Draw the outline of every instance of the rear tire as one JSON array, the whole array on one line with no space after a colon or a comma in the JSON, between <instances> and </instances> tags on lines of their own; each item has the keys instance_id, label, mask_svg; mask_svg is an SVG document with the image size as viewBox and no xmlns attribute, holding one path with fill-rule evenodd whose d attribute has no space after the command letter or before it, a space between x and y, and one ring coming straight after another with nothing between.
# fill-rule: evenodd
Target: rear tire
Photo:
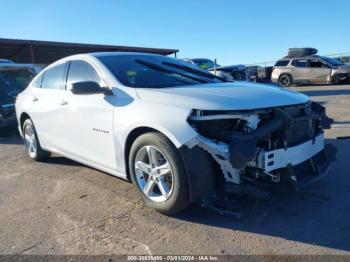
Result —
<instances>
[{"instance_id":1,"label":"rear tire","mask_svg":"<svg viewBox=\"0 0 350 262\"><path fill-rule=\"evenodd\" d=\"M38 136L33 123L31 120L32 119L28 119L24 121L22 128L24 143L26 147L29 157L36 161L41 161L47 158L51 155L51 153L45 150L43 150L41 146L39 141Z\"/></svg>"},{"instance_id":2,"label":"rear tire","mask_svg":"<svg viewBox=\"0 0 350 262\"><path fill-rule=\"evenodd\" d=\"M286 74L282 74L279 78L278 84L283 87L289 87L293 84L292 77L290 75Z\"/></svg>"},{"instance_id":3,"label":"rear tire","mask_svg":"<svg viewBox=\"0 0 350 262\"><path fill-rule=\"evenodd\" d=\"M190 205L188 178L184 164L179 151L166 137L159 133L153 132L139 136L134 142L131 147L129 158L129 169L132 181L147 206L163 214L170 215L177 213L181 211Z\"/></svg>"}]
</instances>

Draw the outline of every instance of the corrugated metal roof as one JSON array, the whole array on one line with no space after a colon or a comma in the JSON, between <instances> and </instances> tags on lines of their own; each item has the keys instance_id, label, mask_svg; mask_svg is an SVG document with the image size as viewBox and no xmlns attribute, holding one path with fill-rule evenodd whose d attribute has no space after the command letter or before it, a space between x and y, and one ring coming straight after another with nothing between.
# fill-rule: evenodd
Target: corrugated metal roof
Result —
<instances>
[{"instance_id":1,"label":"corrugated metal roof","mask_svg":"<svg viewBox=\"0 0 350 262\"><path fill-rule=\"evenodd\" d=\"M125 46L93 44L71 43L65 42L56 42L48 41L30 40L10 39L0 38L0 58L6 59L10 59L18 63L27 63L48 64L70 55L83 53L98 52L107 52L111 51L116 52L120 51L129 52L140 52L167 55L174 54L180 50L174 49L152 48Z\"/></svg>"}]
</instances>

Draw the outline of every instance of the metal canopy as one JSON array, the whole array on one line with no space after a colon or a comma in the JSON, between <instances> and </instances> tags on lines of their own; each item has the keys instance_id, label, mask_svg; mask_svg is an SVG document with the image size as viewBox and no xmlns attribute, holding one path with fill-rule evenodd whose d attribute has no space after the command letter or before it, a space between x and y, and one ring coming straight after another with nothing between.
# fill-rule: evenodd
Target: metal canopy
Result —
<instances>
[{"instance_id":1,"label":"metal canopy","mask_svg":"<svg viewBox=\"0 0 350 262\"><path fill-rule=\"evenodd\" d=\"M10 59L17 63L49 64L62 58L70 55L77 54L95 52L107 52L111 51L116 52L120 51L129 52L138 52L151 53L165 55L175 54L179 51L176 49L146 48L142 47L120 46L76 43L56 42L47 41L27 40L8 39L0 38L0 58L5 59Z\"/></svg>"}]
</instances>

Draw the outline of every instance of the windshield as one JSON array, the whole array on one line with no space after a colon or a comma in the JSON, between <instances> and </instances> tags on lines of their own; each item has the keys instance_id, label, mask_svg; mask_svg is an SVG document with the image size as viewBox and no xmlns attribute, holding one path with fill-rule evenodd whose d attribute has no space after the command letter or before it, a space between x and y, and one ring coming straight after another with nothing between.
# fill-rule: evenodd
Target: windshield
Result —
<instances>
[{"instance_id":1,"label":"windshield","mask_svg":"<svg viewBox=\"0 0 350 262\"><path fill-rule=\"evenodd\" d=\"M334 66L339 66L344 64L338 60L334 58L324 57L322 57L323 60Z\"/></svg>"},{"instance_id":2,"label":"windshield","mask_svg":"<svg viewBox=\"0 0 350 262\"><path fill-rule=\"evenodd\" d=\"M0 94L4 99L4 95L7 101L9 99L11 100L15 97L26 88L29 83L33 78L36 75L30 71L31 70L21 69L22 70L4 71L0 72Z\"/></svg>"},{"instance_id":3,"label":"windshield","mask_svg":"<svg viewBox=\"0 0 350 262\"><path fill-rule=\"evenodd\" d=\"M149 55L115 55L113 56L105 56L99 57L100 61L105 65L122 84L129 87L150 88L163 88L208 83L215 83L222 82L219 78L204 70L202 70L185 62L175 59L163 56Z\"/></svg>"}]
</instances>

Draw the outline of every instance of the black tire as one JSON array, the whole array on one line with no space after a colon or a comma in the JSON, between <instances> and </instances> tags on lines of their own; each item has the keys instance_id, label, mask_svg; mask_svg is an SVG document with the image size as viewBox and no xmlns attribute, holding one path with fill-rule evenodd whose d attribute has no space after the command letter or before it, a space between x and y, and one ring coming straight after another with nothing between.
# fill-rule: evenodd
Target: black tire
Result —
<instances>
[{"instance_id":1,"label":"black tire","mask_svg":"<svg viewBox=\"0 0 350 262\"><path fill-rule=\"evenodd\" d=\"M181 211L190 205L189 190L188 180L186 170L182 159L180 153L170 140L160 133L153 132L151 133L147 133L140 136L132 144L129 156L129 170L132 181L147 206L163 214L170 215L177 213ZM136 158L140 151L147 146L153 147L159 150L159 152L164 155L172 170L172 189L169 198L161 202L157 202L150 199L144 192L140 186L136 176L136 172L135 168L136 162Z\"/></svg>"},{"instance_id":2,"label":"black tire","mask_svg":"<svg viewBox=\"0 0 350 262\"><path fill-rule=\"evenodd\" d=\"M282 74L279 78L278 84L283 87L290 87L293 83L292 77L290 75L286 74Z\"/></svg>"},{"instance_id":3,"label":"black tire","mask_svg":"<svg viewBox=\"0 0 350 262\"><path fill-rule=\"evenodd\" d=\"M41 161L49 157L50 157L51 153L45 150L43 150L40 144L36 130L33 123L30 119L26 119L23 124L22 128L24 143L26 147L29 157L36 161ZM26 137L28 130L28 129L33 131L33 141L34 141L36 145L34 149L32 150L28 144Z\"/></svg>"}]
</instances>

